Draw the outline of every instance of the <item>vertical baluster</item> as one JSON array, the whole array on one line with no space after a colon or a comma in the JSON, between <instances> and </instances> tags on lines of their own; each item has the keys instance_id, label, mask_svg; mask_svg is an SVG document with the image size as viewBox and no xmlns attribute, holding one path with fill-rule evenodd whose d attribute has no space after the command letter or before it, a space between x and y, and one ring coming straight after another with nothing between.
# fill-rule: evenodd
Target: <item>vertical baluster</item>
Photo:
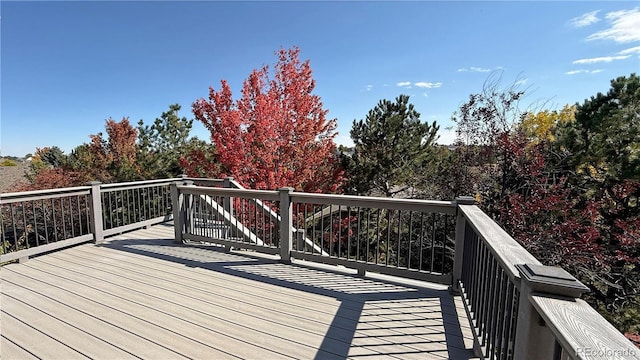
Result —
<instances>
[{"instance_id":1,"label":"vertical baluster","mask_svg":"<svg viewBox=\"0 0 640 360\"><path fill-rule=\"evenodd\" d=\"M495 315L498 319L497 325L495 329L495 333L491 336L494 338L492 352L492 357L497 358L501 356L502 351L502 347L504 335L504 328L506 313L507 292L509 280L502 268L500 268L499 275L499 279L500 285L498 305L497 310Z\"/></svg>"},{"instance_id":2,"label":"vertical baluster","mask_svg":"<svg viewBox=\"0 0 640 360\"><path fill-rule=\"evenodd\" d=\"M25 207L26 206L24 201L22 202L20 202L20 207L22 212L23 224L22 222L23 228L23 236L25 236L25 241L26 247L28 250L29 246L28 235L27 230L28 232L27 226L28 226L26 218L26 214Z\"/></svg>"},{"instance_id":3,"label":"vertical baluster","mask_svg":"<svg viewBox=\"0 0 640 360\"><path fill-rule=\"evenodd\" d=\"M431 245L430 254L431 258L430 267L430 272L432 273L434 272L435 254L436 248L435 250L436 234L436 224L435 213L431 213Z\"/></svg>"},{"instance_id":4,"label":"vertical baluster","mask_svg":"<svg viewBox=\"0 0 640 360\"><path fill-rule=\"evenodd\" d=\"M156 198L157 210L156 217L160 217L164 215L164 206L163 208L164 203L162 187L161 185L157 185L156 187L157 199Z\"/></svg>"},{"instance_id":5,"label":"vertical baluster","mask_svg":"<svg viewBox=\"0 0 640 360\"><path fill-rule=\"evenodd\" d=\"M58 233L56 217L55 204L54 200L55 199L51 198L51 207L52 211L53 227L54 237L54 241L58 241Z\"/></svg>"},{"instance_id":6,"label":"vertical baluster","mask_svg":"<svg viewBox=\"0 0 640 360\"><path fill-rule=\"evenodd\" d=\"M113 228L113 214L112 210L113 208L112 193L110 190L107 194L107 200L108 206L106 210L107 210L109 217L109 226L105 228Z\"/></svg>"},{"instance_id":7,"label":"vertical baluster","mask_svg":"<svg viewBox=\"0 0 640 360\"><path fill-rule=\"evenodd\" d=\"M19 249L18 244L18 239L16 227L15 214L13 204L12 202L10 205L9 203L9 208L11 216L12 221L11 222L13 230L13 236L15 249L17 250Z\"/></svg>"},{"instance_id":8,"label":"vertical baluster","mask_svg":"<svg viewBox=\"0 0 640 360\"><path fill-rule=\"evenodd\" d=\"M351 227L351 206L347 206L347 259L351 259L352 254L351 253L352 230Z\"/></svg>"},{"instance_id":9,"label":"vertical baluster","mask_svg":"<svg viewBox=\"0 0 640 360\"><path fill-rule=\"evenodd\" d=\"M445 264L446 260L447 235L448 228L447 215L445 214L440 214L440 217L443 218L444 224L443 234L442 241L442 251L441 255L442 259L442 268L440 272L443 274L446 272L446 268Z\"/></svg>"},{"instance_id":10,"label":"vertical baluster","mask_svg":"<svg viewBox=\"0 0 640 360\"><path fill-rule=\"evenodd\" d=\"M7 247L6 230L5 232L6 226L4 221L4 217L2 213L5 211L5 206L1 205L0 206L0 221L2 221L0 228L0 239L2 243L1 245L2 253L7 255L8 251Z\"/></svg>"},{"instance_id":11,"label":"vertical baluster","mask_svg":"<svg viewBox=\"0 0 640 360\"><path fill-rule=\"evenodd\" d=\"M87 234L91 233L90 226L91 226L90 221L90 207L89 203L90 195L85 195L84 199L85 203L85 218L86 230L86 234ZM94 220L96 221L100 221L102 220L96 219Z\"/></svg>"},{"instance_id":12,"label":"vertical baluster","mask_svg":"<svg viewBox=\"0 0 640 360\"><path fill-rule=\"evenodd\" d=\"M480 265L478 274L478 294L476 316L477 326L479 337L484 325L482 322L482 317L484 309L484 302L486 294L486 288L485 279L487 270L487 258L486 254L487 250L481 240L480 242L482 245L480 249Z\"/></svg>"},{"instance_id":13,"label":"vertical baluster","mask_svg":"<svg viewBox=\"0 0 640 360\"><path fill-rule=\"evenodd\" d=\"M67 198L69 203L69 214L68 214L71 233L71 238L74 238L75 236L75 228L73 222L74 217L73 210L72 198L73 197L69 196L65 198Z\"/></svg>"},{"instance_id":14,"label":"vertical baluster","mask_svg":"<svg viewBox=\"0 0 640 360\"><path fill-rule=\"evenodd\" d=\"M339 204L338 209L338 235L337 239L338 243L337 254L338 257L341 257L342 241L341 243L342 237L342 216L341 207Z\"/></svg>"},{"instance_id":15,"label":"vertical baluster","mask_svg":"<svg viewBox=\"0 0 640 360\"><path fill-rule=\"evenodd\" d=\"M360 232L362 219L361 210L359 206L357 209L357 219L355 239L356 243L356 256L355 261L362 259L360 257Z\"/></svg>"},{"instance_id":16,"label":"vertical baluster","mask_svg":"<svg viewBox=\"0 0 640 360\"><path fill-rule=\"evenodd\" d=\"M419 251L419 264L418 269L420 272L423 268L423 255L424 229L424 212L421 212L420 219L420 235L419 242L420 246Z\"/></svg>"},{"instance_id":17,"label":"vertical baluster","mask_svg":"<svg viewBox=\"0 0 640 360\"><path fill-rule=\"evenodd\" d=\"M333 221L332 206L330 203L329 208L329 235L328 239L329 253L330 256L335 255L333 252L334 248Z\"/></svg>"},{"instance_id":18,"label":"vertical baluster","mask_svg":"<svg viewBox=\"0 0 640 360\"><path fill-rule=\"evenodd\" d=\"M321 248L325 250L325 246L324 242L325 238L324 229L324 216L322 215L322 211L323 209L321 204L320 207L320 228L321 244ZM331 255L331 251L330 247L331 246L327 247L329 256Z\"/></svg>"},{"instance_id":19,"label":"vertical baluster","mask_svg":"<svg viewBox=\"0 0 640 360\"><path fill-rule=\"evenodd\" d=\"M396 258L396 262L395 266L400 268L401 264L401 260L400 256L401 250L401 210L398 210L398 216L397 233L397 237Z\"/></svg>"},{"instance_id":20,"label":"vertical baluster","mask_svg":"<svg viewBox=\"0 0 640 360\"><path fill-rule=\"evenodd\" d=\"M413 226L413 215L414 211L409 211L409 230L408 243L407 260L406 265L407 269L411 269L411 250L412 246Z\"/></svg>"},{"instance_id":21,"label":"vertical baluster","mask_svg":"<svg viewBox=\"0 0 640 360\"><path fill-rule=\"evenodd\" d=\"M35 206L35 201L30 201L31 205L31 210L33 214L34 229L34 233L36 241L36 246L39 246L39 238L37 228L37 216Z\"/></svg>"},{"instance_id":22,"label":"vertical baluster","mask_svg":"<svg viewBox=\"0 0 640 360\"><path fill-rule=\"evenodd\" d=\"M471 302L473 314L473 319L476 323L477 328L477 317L479 301L479 290L480 277L481 261L480 257L482 248L481 247L481 241L475 233L474 234L473 239L475 239L474 246L473 245L474 252L471 258L474 261L473 266L473 270L471 278L472 279L471 298ZM471 229L467 223L467 232Z\"/></svg>"},{"instance_id":23,"label":"vertical baluster","mask_svg":"<svg viewBox=\"0 0 640 360\"><path fill-rule=\"evenodd\" d=\"M389 267L389 262L391 243L391 239L390 241L391 235L391 226L392 228L391 220L392 216L391 215L391 210L387 209L386 213L386 217L387 225L386 224L387 230L386 248L385 261L385 265Z\"/></svg>"},{"instance_id":24,"label":"vertical baluster","mask_svg":"<svg viewBox=\"0 0 640 360\"><path fill-rule=\"evenodd\" d=\"M370 254L370 242L371 242L370 238L371 218L370 220L371 214L371 209L366 207L365 211L367 211L367 225L365 237L366 245L366 247L365 262L369 262Z\"/></svg>"},{"instance_id":25,"label":"vertical baluster","mask_svg":"<svg viewBox=\"0 0 640 360\"><path fill-rule=\"evenodd\" d=\"M81 199L80 195L77 195L75 200L76 202L76 210L78 218L78 227L79 235L84 235L82 221Z\"/></svg>"},{"instance_id":26,"label":"vertical baluster","mask_svg":"<svg viewBox=\"0 0 640 360\"><path fill-rule=\"evenodd\" d=\"M489 275L489 294L487 297L488 302L487 305L487 310L485 318L485 330L483 335L486 339L486 354L488 354L492 346L492 338L491 334L495 331L495 327L497 322L496 309L497 303L496 303L498 295L496 296L498 289L498 274L499 264L492 255L491 260L491 269Z\"/></svg>"},{"instance_id":27,"label":"vertical baluster","mask_svg":"<svg viewBox=\"0 0 640 360\"><path fill-rule=\"evenodd\" d=\"M377 209L376 234L377 234L376 241L375 263L378 264L380 259L380 248L381 228L381 219L383 215L381 210L383 209L379 208Z\"/></svg>"},{"instance_id":28,"label":"vertical baluster","mask_svg":"<svg viewBox=\"0 0 640 360\"><path fill-rule=\"evenodd\" d=\"M40 206L42 210L43 218L43 225L45 237L45 243L48 244L49 242L49 238L47 222L47 211L44 198L40 202Z\"/></svg>"},{"instance_id":29,"label":"vertical baluster","mask_svg":"<svg viewBox=\"0 0 640 360\"><path fill-rule=\"evenodd\" d=\"M60 200L61 215L61 219L63 231L63 237L64 239L68 239L69 238L67 232L67 225L65 216L65 212L64 201L65 197L61 197Z\"/></svg>"}]
</instances>

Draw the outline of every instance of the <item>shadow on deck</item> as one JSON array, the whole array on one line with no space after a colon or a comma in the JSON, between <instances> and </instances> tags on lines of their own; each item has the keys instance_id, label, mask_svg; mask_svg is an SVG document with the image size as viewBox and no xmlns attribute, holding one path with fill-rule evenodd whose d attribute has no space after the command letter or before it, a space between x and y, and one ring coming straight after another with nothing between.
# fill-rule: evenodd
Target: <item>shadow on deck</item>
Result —
<instances>
[{"instance_id":1,"label":"shadow on deck","mask_svg":"<svg viewBox=\"0 0 640 360\"><path fill-rule=\"evenodd\" d=\"M221 247L173 244L173 226L159 225L114 237L102 245L87 244L42 256L25 263L2 267L2 358L24 357L47 358L237 358L368 359L373 358L426 359L468 359L472 357L470 330L459 322L466 322L461 304L443 286L383 276L360 277L349 270L297 261L288 266L269 256L245 251L228 253Z\"/></svg>"}]
</instances>

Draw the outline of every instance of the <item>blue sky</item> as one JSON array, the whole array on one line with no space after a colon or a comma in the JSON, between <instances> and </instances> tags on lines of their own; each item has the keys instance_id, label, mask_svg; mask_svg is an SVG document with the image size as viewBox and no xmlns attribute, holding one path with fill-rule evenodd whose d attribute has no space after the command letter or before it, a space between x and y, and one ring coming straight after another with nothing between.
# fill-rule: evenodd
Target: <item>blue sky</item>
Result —
<instances>
[{"instance_id":1,"label":"blue sky","mask_svg":"<svg viewBox=\"0 0 640 360\"><path fill-rule=\"evenodd\" d=\"M195 99L208 96L208 86L219 89L220 80L227 79L237 96L242 82L252 69L276 62L274 51L298 45L302 59L310 59L317 85L315 93L321 97L330 117L337 119L340 133L335 142L348 145L352 120L361 118L382 99L393 99L400 94L409 94L423 121L438 121L442 144L452 140L450 116L469 95L480 91L484 82L494 69L501 71L505 86L519 80L528 94L522 106L545 103L546 108L560 108L563 104L581 102L598 92L607 92L611 79L640 71L640 6L637 1L533 2L502 1L404 2L229 2L209 1L187 2L58 2L0 2L1 97L0 154L20 156L34 151L36 147L58 146L67 153L76 146L89 141L89 135L104 131L105 119L128 117L134 125L142 118L148 125L174 102L182 105L181 115L192 118L191 105ZM192 134L206 140L210 136L197 121Z\"/></svg>"}]
</instances>

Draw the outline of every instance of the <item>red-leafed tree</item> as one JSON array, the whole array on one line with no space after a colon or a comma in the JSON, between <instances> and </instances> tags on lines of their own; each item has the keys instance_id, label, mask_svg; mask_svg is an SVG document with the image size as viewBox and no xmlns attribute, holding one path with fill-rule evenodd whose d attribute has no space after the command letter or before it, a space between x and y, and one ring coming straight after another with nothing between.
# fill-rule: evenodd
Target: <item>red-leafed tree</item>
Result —
<instances>
[{"instance_id":1,"label":"red-leafed tree","mask_svg":"<svg viewBox=\"0 0 640 360\"><path fill-rule=\"evenodd\" d=\"M136 144L137 136L137 131L125 116L119 123L110 118L106 120L105 128L107 133L107 139L103 139L103 134L90 135L91 140L88 147L90 160L93 164L94 174L94 178L105 182L136 180L140 172L136 160L137 148Z\"/></svg>"},{"instance_id":2,"label":"red-leafed tree","mask_svg":"<svg viewBox=\"0 0 640 360\"><path fill-rule=\"evenodd\" d=\"M277 52L278 60L271 75L268 66L253 71L243 83L241 98L234 101L229 84L222 79L220 90L209 89L209 98L196 100L193 104L194 116L211 132L211 140L216 150L214 157L219 166L210 166L208 158L201 153L193 154L182 160L181 164L190 176L201 175L202 169L206 169L210 177L232 176L244 186L259 189L274 189L284 186L289 186L306 191L338 191L342 182L342 174L334 142L336 121L326 118L328 111L324 110L320 97L314 94L315 83L309 61L300 62L299 57L300 51L296 46L288 50L282 49Z\"/></svg>"}]
</instances>

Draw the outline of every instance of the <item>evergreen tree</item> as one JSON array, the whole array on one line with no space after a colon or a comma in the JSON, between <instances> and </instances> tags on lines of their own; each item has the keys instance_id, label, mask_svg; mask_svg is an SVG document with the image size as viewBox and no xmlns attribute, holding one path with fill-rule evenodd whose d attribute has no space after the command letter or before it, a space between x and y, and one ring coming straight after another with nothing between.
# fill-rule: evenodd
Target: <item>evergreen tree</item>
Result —
<instances>
[{"instance_id":1,"label":"evergreen tree","mask_svg":"<svg viewBox=\"0 0 640 360\"><path fill-rule=\"evenodd\" d=\"M138 124L138 160L143 172L143 177L149 179L175 177L183 172L180 162L180 158L186 155L189 144L189 134L194 120L189 120L185 117L180 118L178 113L181 108L180 104L174 104L169 106L169 111L163 112L160 118L156 118L154 122L151 126L145 126L142 119Z\"/></svg>"},{"instance_id":2,"label":"evergreen tree","mask_svg":"<svg viewBox=\"0 0 640 360\"><path fill-rule=\"evenodd\" d=\"M352 156L342 155L343 163L349 174L346 190L351 193L366 195L375 194L392 197L409 190L413 190L421 187L433 156L433 148L438 128L435 122L431 124L420 122L420 115L409 102L409 95L400 95L394 102L387 100L381 100L375 108L371 109L364 120L354 120L350 134L355 146Z\"/></svg>"}]
</instances>

